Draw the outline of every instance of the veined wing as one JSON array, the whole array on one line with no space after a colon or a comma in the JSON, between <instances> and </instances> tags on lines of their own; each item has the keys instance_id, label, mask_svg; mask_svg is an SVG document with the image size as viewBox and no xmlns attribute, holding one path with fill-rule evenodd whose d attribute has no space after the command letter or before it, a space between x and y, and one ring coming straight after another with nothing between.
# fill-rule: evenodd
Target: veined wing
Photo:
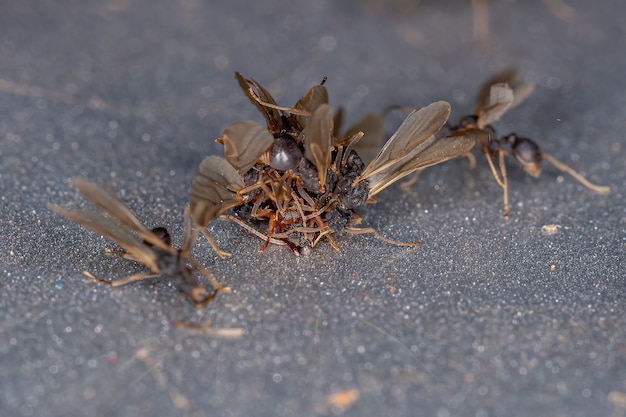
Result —
<instances>
[{"instance_id":1,"label":"veined wing","mask_svg":"<svg viewBox=\"0 0 626 417\"><path fill-rule=\"evenodd\" d=\"M508 84L513 91L514 100L509 109L509 110L520 103L532 92L534 87L533 84L519 81L517 77L518 72L516 68L509 68L495 74L483 83L477 96L476 103L476 107L485 107L489 99L490 91L492 84L504 83Z\"/></svg>"},{"instance_id":2,"label":"veined wing","mask_svg":"<svg viewBox=\"0 0 626 417\"><path fill-rule=\"evenodd\" d=\"M225 159L217 156L209 156L202 161L199 168L199 174L193 179L190 196L192 217L198 225L204 226L221 214L230 208L238 205L244 202L244 198L237 192L245 186L243 180L235 168L230 165Z\"/></svg>"},{"instance_id":3,"label":"veined wing","mask_svg":"<svg viewBox=\"0 0 626 417\"><path fill-rule=\"evenodd\" d=\"M439 101L417 110L410 113L374 159L364 170L359 178L362 180L388 169L394 165L398 164L427 147L435 140L435 135L443 126L446 122L450 113L450 106L447 102Z\"/></svg>"},{"instance_id":4,"label":"veined wing","mask_svg":"<svg viewBox=\"0 0 626 417\"><path fill-rule=\"evenodd\" d=\"M312 87L302 96L294 106L294 109L303 110L312 114L318 107L329 102L327 90L325 86L320 84ZM310 117L300 115L296 115L296 119L300 127L304 128L308 124Z\"/></svg>"},{"instance_id":5,"label":"veined wing","mask_svg":"<svg viewBox=\"0 0 626 417\"><path fill-rule=\"evenodd\" d=\"M49 208L69 219L103 236L119 245L135 259L141 262L155 272L159 270L157 263L157 256L152 248L112 219L94 211L82 209L68 210L56 205L50 205ZM172 252L176 249L167 246Z\"/></svg>"},{"instance_id":6,"label":"veined wing","mask_svg":"<svg viewBox=\"0 0 626 417\"><path fill-rule=\"evenodd\" d=\"M272 131L280 131L283 124L280 112L277 110L263 105L260 101L271 104L277 104L269 92L265 89L253 79L247 79L238 72L235 72L235 77L243 91L249 99L263 115L267 123L268 129ZM257 93L253 91L252 86L256 89Z\"/></svg>"},{"instance_id":7,"label":"veined wing","mask_svg":"<svg viewBox=\"0 0 626 417\"><path fill-rule=\"evenodd\" d=\"M197 238L198 232L197 228L193 225L193 219L191 215L191 211L189 206L186 206L184 212L184 231L183 242L180 249L181 254L184 259L188 257L192 250Z\"/></svg>"},{"instance_id":8,"label":"veined wing","mask_svg":"<svg viewBox=\"0 0 626 417\"><path fill-rule=\"evenodd\" d=\"M472 131L455 133L449 136L438 139L430 146L398 165L392 167L388 170L380 172L372 176L369 180L370 191L368 196L372 197L400 179L416 171L463 155L469 152L475 144L478 136L483 133L477 129Z\"/></svg>"},{"instance_id":9,"label":"veined wing","mask_svg":"<svg viewBox=\"0 0 626 417\"><path fill-rule=\"evenodd\" d=\"M332 110L329 104L321 104L313 113L307 125L301 132L300 137L304 139L305 157L314 164L317 170L321 189L323 190L325 184L326 172L330 163L332 142L333 120Z\"/></svg>"},{"instance_id":10,"label":"veined wing","mask_svg":"<svg viewBox=\"0 0 626 417\"><path fill-rule=\"evenodd\" d=\"M384 137L384 123L385 113L368 113L353 125L349 127L347 131L342 136L342 140L348 140L355 134L359 132L363 132L363 136L359 141L354 148L365 164L369 164L376 156L383 143Z\"/></svg>"},{"instance_id":11,"label":"veined wing","mask_svg":"<svg viewBox=\"0 0 626 417\"><path fill-rule=\"evenodd\" d=\"M264 126L252 121L238 121L228 125L224 131L222 139L224 146L224 155L229 164L237 170L240 175L244 175L272 145L274 141L273 135Z\"/></svg>"},{"instance_id":12,"label":"veined wing","mask_svg":"<svg viewBox=\"0 0 626 417\"><path fill-rule=\"evenodd\" d=\"M81 178L73 178L72 183L86 199L101 209L107 214L123 225L134 231L143 239L155 246L165 250L170 251L171 247L163 242L162 240L143 225L129 208L125 206L118 196L109 190Z\"/></svg>"},{"instance_id":13,"label":"veined wing","mask_svg":"<svg viewBox=\"0 0 626 417\"><path fill-rule=\"evenodd\" d=\"M477 127L481 129L490 124L500 119L501 116L510 108L514 101L514 96L512 88L507 83L497 83L490 86L490 93L486 101L476 104L475 113L478 117L477 122Z\"/></svg>"}]
</instances>

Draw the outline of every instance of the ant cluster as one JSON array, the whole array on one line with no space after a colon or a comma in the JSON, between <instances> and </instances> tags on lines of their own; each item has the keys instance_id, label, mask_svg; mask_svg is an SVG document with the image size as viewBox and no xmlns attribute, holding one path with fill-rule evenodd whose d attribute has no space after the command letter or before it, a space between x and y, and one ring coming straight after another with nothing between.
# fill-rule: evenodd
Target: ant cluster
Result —
<instances>
[{"instance_id":1,"label":"ant cluster","mask_svg":"<svg viewBox=\"0 0 626 417\"><path fill-rule=\"evenodd\" d=\"M469 152L475 142L472 131L444 138L435 137L448 119L451 107L445 102L437 102L418 110L413 110L372 161L366 165L355 149L364 132L353 129L338 135L324 82L309 89L292 108L279 106L268 92L255 81L236 73L236 78L249 99L265 117L266 127L251 121L235 122L227 126L218 142L224 145L224 157L210 156L200 163L199 173L191 183L191 215L220 255L226 254L217 247L205 226L218 217L232 220L266 241L263 249L270 244L286 245L297 255L307 255L321 239L326 239L335 249L339 249L331 235L335 233L372 233L383 240L402 245L414 245L420 242L399 242L383 237L374 229L357 227L362 218L356 210L394 182L413 172ZM222 215L232 207L234 215Z\"/></svg>"},{"instance_id":2,"label":"ant cluster","mask_svg":"<svg viewBox=\"0 0 626 417\"><path fill-rule=\"evenodd\" d=\"M420 242L400 242L383 236L373 228L358 227L362 218L356 210L368 203L373 203L378 193L404 177L421 172L425 168L457 157L467 157L475 161L470 151L476 144L482 150L497 183L504 189L504 216L509 216L508 191L505 156L513 157L530 175L539 176L544 159L596 192L609 193L611 188L592 184L571 168L540 149L533 140L513 134L497 137L491 125L507 111L521 102L532 90L532 85L515 81L515 71L508 70L489 79L479 91L473 115L463 117L457 125L449 125L450 105L442 100L410 112L395 133L383 144L375 157L366 163L361 156L372 142L382 142L384 114L369 114L343 133L339 132L341 112L333 113L323 81L310 89L291 107L280 106L261 84L236 72L235 77L246 96L265 118L265 126L252 121L237 121L228 125L217 142L224 146L224 156L208 156L200 164L198 174L191 183L190 206L185 211L185 235L181 249L171 247L168 231L162 228L148 230L112 192L81 179L74 179L73 183L80 193L107 214L81 209L71 211L52 205L53 210L117 243L124 258L141 262L150 269L150 273L138 274L115 281L104 280L86 272L90 278L116 286L147 278L167 276L180 293L198 306L206 304L220 291L230 291L190 254L199 232L206 237L221 258L231 254L220 249L206 226L218 218L232 221L264 240L263 250L271 244L287 246L295 255L308 255L320 241L327 240L334 249L340 249L332 235L343 233L370 233L386 242L412 247ZM213 291L206 290L193 275L198 270L212 283ZM439 133L446 126L447 134Z\"/></svg>"}]
</instances>

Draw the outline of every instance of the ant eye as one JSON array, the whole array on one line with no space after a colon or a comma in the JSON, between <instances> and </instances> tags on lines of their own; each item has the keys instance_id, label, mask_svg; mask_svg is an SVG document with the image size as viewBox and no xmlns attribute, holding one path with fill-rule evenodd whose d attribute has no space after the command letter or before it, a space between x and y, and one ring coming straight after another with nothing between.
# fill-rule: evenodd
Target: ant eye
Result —
<instances>
[{"instance_id":1,"label":"ant eye","mask_svg":"<svg viewBox=\"0 0 626 417\"><path fill-rule=\"evenodd\" d=\"M280 171L293 170L297 167L303 156L302 152L292 137L286 134L281 134L275 138L271 153L270 165L275 169Z\"/></svg>"}]
</instances>

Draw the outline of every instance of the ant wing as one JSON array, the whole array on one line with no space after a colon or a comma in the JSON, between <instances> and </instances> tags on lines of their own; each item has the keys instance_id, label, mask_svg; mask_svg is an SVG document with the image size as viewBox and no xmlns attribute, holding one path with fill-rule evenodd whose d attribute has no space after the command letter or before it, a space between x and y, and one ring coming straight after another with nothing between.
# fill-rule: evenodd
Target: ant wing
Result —
<instances>
[{"instance_id":1,"label":"ant wing","mask_svg":"<svg viewBox=\"0 0 626 417\"><path fill-rule=\"evenodd\" d=\"M325 86L320 84L312 87L302 96L294 106L295 109L299 110L303 110L306 112L312 113L320 106L329 102L327 90ZM310 117L300 115L296 115L296 119L298 123L302 128L306 127Z\"/></svg>"},{"instance_id":2,"label":"ant wing","mask_svg":"<svg viewBox=\"0 0 626 417\"><path fill-rule=\"evenodd\" d=\"M71 210L67 210L59 206L50 204L49 208L55 211L65 217L103 236L119 245L135 259L146 265L153 271L158 271L157 259L157 255L153 249L111 218L94 211L82 209ZM167 246L172 252L176 249ZM163 245L163 242L159 240Z\"/></svg>"},{"instance_id":3,"label":"ant wing","mask_svg":"<svg viewBox=\"0 0 626 417\"><path fill-rule=\"evenodd\" d=\"M369 163L359 177L362 180L388 169L394 165L401 163L416 155L431 144L435 139L435 135L443 126L446 122L450 113L450 106L447 102L439 101L417 110L412 111L405 119L397 130L385 144L373 161Z\"/></svg>"},{"instance_id":4,"label":"ant wing","mask_svg":"<svg viewBox=\"0 0 626 417\"><path fill-rule=\"evenodd\" d=\"M333 116L333 135L335 138L339 138L340 136L341 127L343 123L344 114L344 109L340 106L335 110L335 114ZM344 138L345 140L345 135ZM341 141L336 141L339 142Z\"/></svg>"},{"instance_id":5,"label":"ant wing","mask_svg":"<svg viewBox=\"0 0 626 417\"><path fill-rule=\"evenodd\" d=\"M249 99L263 115L267 123L268 129L273 132L277 132L282 129L283 123L280 112L276 109L265 106L261 103L277 104L269 92L254 80L244 78L239 72L235 72L235 77L243 91ZM256 93L252 87L254 87L257 91Z\"/></svg>"},{"instance_id":6,"label":"ant wing","mask_svg":"<svg viewBox=\"0 0 626 417\"><path fill-rule=\"evenodd\" d=\"M320 104L313 113L305 128L301 132L300 137L303 139L305 151L304 156L315 165L317 171L322 192L323 192L326 179L326 172L330 163L331 152L332 148L333 116L331 107L327 104Z\"/></svg>"},{"instance_id":7,"label":"ant wing","mask_svg":"<svg viewBox=\"0 0 626 417\"><path fill-rule=\"evenodd\" d=\"M224 155L229 164L237 170L240 175L244 175L272 145L274 141L273 135L264 126L252 121L238 121L228 125L224 131L221 141L224 145Z\"/></svg>"},{"instance_id":8,"label":"ant wing","mask_svg":"<svg viewBox=\"0 0 626 417\"><path fill-rule=\"evenodd\" d=\"M199 167L199 174L193 179L192 183L190 197L191 205L191 214L196 224L204 226L213 220L218 216L230 208L243 203L245 199L237 192L245 186L242 178L237 171L223 158L216 156L209 156L202 161Z\"/></svg>"},{"instance_id":9,"label":"ant wing","mask_svg":"<svg viewBox=\"0 0 626 417\"><path fill-rule=\"evenodd\" d=\"M511 109L515 107L525 100L530 94L534 89L534 85L529 83L517 82L512 84L514 99L509 109Z\"/></svg>"},{"instance_id":10,"label":"ant wing","mask_svg":"<svg viewBox=\"0 0 626 417\"><path fill-rule=\"evenodd\" d=\"M513 91L514 98L509 108L509 110L521 103L533 90L534 88L533 84L522 82L517 79L517 74L518 72L516 68L508 68L495 74L491 77L482 85L477 97L476 104L481 103L482 108L489 99L491 86L494 84L503 83L508 84Z\"/></svg>"},{"instance_id":11,"label":"ant wing","mask_svg":"<svg viewBox=\"0 0 626 417\"><path fill-rule=\"evenodd\" d=\"M476 143L476 135L481 133L478 131L468 133L464 132L437 139L433 144L399 165L393 166L389 170L378 173L370 178L370 190L369 197L373 197L381 191L400 179L416 171L463 155L469 152Z\"/></svg>"},{"instance_id":12,"label":"ant wing","mask_svg":"<svg viewBox=\"0 0 626 417\"><path fill-rule=\"evenodd\" d=\"M189 206L186 206L184 212L184 233L183 242L180 249L182 259L186 259L188 257L195 244L198 233L198 230L194 227L193 218L191 215L191 211Z\"/></svg>"},{"instance_id":13,"label":"ant wing","mask_svg":"<svg viewBox=\"0 0 626 417\"><path fill-rule=\"evenodd\" d=\"M488 106L492 85L497 84L506 84L512 87L515 85L518 72L516 68L507 68L494 74L482 83L475 101L475 114L478 114L479 108L483 108Z\"/></svg>"},{"instance_id":14,"label":"ant wing","mask_svg":"<svg viewBox=\"0 0 626 417\"><path fill-rule=\"evenodd\" d=\"M125 206L123 202L111 191L81 178L73 178L72 183L85 198L122 224L137 233L142 239L155 246L170 252L174 250L150 230L145 227L137 218L131 210Z\"/></svg>"},{"instance_id":15,"label":"ant wing","mask_svg":"<svg viewBox=\"0 0 626 417\"><path fill-rule=\"evenodd\" d=\"M482 101L477 101L475 108L475 113L477 116L477 127L481 129L490 124L500 119L500 118L512 105L514 101L514 93L512 88L506 83L498 83L491 85L489 95Z\"/></svg>"},{"instance_id":16,"label":"ant wing","mask_svg":"<svg viewBox=\"0 0 626 417\"><path fill-rule=\"evenodd\" d=\"M368 113L348 129L342 136L338 143L343 144L352 138L357 132L362 132L363 136L354 147L355 150L366 165L373 160L377 154L384 140L384 123L385 113Z\"/></svg>"}]
</instances>

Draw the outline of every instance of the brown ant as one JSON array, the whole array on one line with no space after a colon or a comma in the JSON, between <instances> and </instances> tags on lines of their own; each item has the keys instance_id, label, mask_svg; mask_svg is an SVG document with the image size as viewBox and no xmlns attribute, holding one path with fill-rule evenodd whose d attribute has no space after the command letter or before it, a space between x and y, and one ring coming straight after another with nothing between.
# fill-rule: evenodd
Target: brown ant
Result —
<instances>
[{"instance_id":1,"label":"brown ant","mask_svg":"<svg viewBox=\"0 0 626 417\"><path fill-rule=\"evenodd\" d=\"M73 178L72 183L84 197L103 211L106 215L90 210L82 209L68 210L56 205L48 206L53 210L65 217L105 237L119 245L123 250L108 250L108 252L120 252L123 258L140 262L149 268L149 272L135 274L113 281L106 280L95 276L89 272L83 271L86 276L97 281L116 287L140 280L163 276L169 279L173 286L185 297L192 301L196 307L204 306L220 292L230 292L230 288L222 285L212 274L190 254L196 240L197 231L193 226L193 222L188 206L185 210L184 237L181 248L177 249L171 246L171 238L167 229L160 227L148 230L115 194L104 188L80 178ZM211 282L214 289L210 291L200 284L194 275L197 270ZM183 327L187 324L176 322Z\"/></svg>"},{"instance_id":2,"label":"brown ant","mask_svg":"<svg viewBox=\"0 0 626 417\"><path fill-rule=\"evenodd\" d=\"M505 160L505 156L513 157L527 173L535 177L541 174L543 160L547 160L558 169L569 174L586 187L600 193L610 193L610 187L592 184L569 166L558 160L552 155L541 150L534 140L511 133L498 138L491 124L499 120L502 115L525 99L532 92L533 86L529 84L515 81L516 71L509 69L493 76L482 86L476 100L474 114L463 117L459 123L451 128L452 133L461 133L474 132L482 151L486 158L496 182L503 188L504 200L504 216L509 218L508 187ZM494 166L494 158L498 160L498 169Z\"/></svg>"}]
</instances>

